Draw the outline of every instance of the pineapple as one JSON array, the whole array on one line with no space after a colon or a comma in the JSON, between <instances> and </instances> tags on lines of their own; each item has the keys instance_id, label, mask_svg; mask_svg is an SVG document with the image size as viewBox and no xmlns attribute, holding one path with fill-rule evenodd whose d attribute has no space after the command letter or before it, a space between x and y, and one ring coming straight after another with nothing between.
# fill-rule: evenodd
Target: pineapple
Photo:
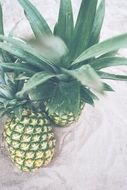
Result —
<instances>
[{"instance_id":1,"label":"pineapple","mask_svg":"<svg viewBox=\"0 0 127 190\"><path fill-rule=\"evenodd\" d=\"M53 114L49 114L49 112L48 114L53 123L60 127L66 127L71 125L69 124L71 124L76 121L77 121L80 115L82 110L83 110L84 106L84 104L85 103L81 102L79 113L79 115L78 113L76 117L72 112L68 112L64 113L61 115L58 114L60 113L54 112ZM48 108L47 107L47 112L48 112Z\"/></svg>"},{"instance_id":2,"label":"pineapple","mask_svg":"<svg viewBox=\"0 0 127 190\"><path fill-rule=\"evenodd\" d=\"M51 113L50 117L53 122L57 125L62 127L66 127L71 124L75 121L76 121L77 117L74 116L73 113L69 112L71 113L65 113L62 115L58 115L60 114L56 112L52 114Z\"/></svg>"},{"instance_id":3,"label":"pineapple","mask_svg":"<svg viewBox=\"0 0 127 190\"><path fill-rule=\"evenodd\" d=\"M21 97L27 95L31 101L41 101L40 110L42 105L45 105L45 111L54 123L62 127L66 127L78 119L85 104L94 105L94 100L98 99L96 92L104 94L105 91L113 91L111 86L103 81L103 79L114 80L127 80L127 76L111 74L102 70L107 67L123 65L127 65L127 58L121 57L117 55L117 51L122 48L127 48L127 34L123 34L101 42L99 42L100 38L100 34L103 22L105 11L105 0L82 0L76 22L73 21L73 13L71 0L61 0L58 19L53 31L50 28L46 21L43 17L29 0L17 0L24 9L25 15L29 22L33 31L34 38L24 40L22 43L20 39L15 39L14 35L11 37L0 36L0 47L1 49L18 58L18 62L8 61L2 61L0 64L3 69L11 69L12 73L19 72L19 78L27 79L25 84L18 94Z\"/></svg>"},{"instance_id":4,"label":"pineapple","mask_svg":"<svg viewBox=\"0 0 127 190\"><path fill-rule=\"evenodd\" d=\"M55 144L55 139L54 134L52 130L52 128L49 124L48 120L47 120L45 115L40 113L34 113L29 110L27 114L26 110L25 109L26 115L23 114L23 117L21 121L18 117L13 117L13 119L8 120L5 125L4 134L6 145L9 152L12 160L17 167L23 171L33 171L39 168L43 165L45 166L46 165L50 163L52 159L54 154Z\"/></svg>"},{"instance_id":5,"label":"pineapple","mask_svg":"<svg viewBox=\"0 0 127 190\"><path fill-rule=\"evenodd\" d=\"M20 99L15 95L21 87L23 82L13 80L13 78L10 74L8 75L1 70L0 73L0 106L1 116L5 115L5 113L9 117L6 122L4 126L4 135L5 143L9 153L11 159L16 166L23 171L26 172L34 171L42 166L45 166L49 164L53 158L55 147L56 140L51 126L49 121L45 113L37 111L32 107L34 106L29 104L31 103L25 96L24 99Z\"/></svg>"},{"instance_id":6,"label":"pineapple","mask_svg":"<svg viewBox=\"0 0 127 190\"><path fill-rule=\"evenodd\" d=\"M12 67L0 68L0 109L1 117L7 114L8 118L4 126L4 133L5 143L7 148L9 152L10 157L16 166L23 171L28 172L33 171L41 167L41 166L45 166L49 164L53 158L54 154L56 141L52 127L46 113L45 114L41 108L41 111L38 107L39 102L32 102L27 95L21 96L23 97L18 96L18 92L22 89L27 80L18 69L14 74L13 71L13 64L21 63L19 59L14 55L5 50L0 49L0 63L5 62L10 62ZM1 4L0 5L0 23L1 27L0 30L0 34L4 34L3 19L3 14ZM29 71L30 67L26 66L27 71ZM19 75L22 76L20 81ZM19 66L22 68L22 65ZM20 69L24 72L24 70ZM3 40L0 41L3 42Z\"/></svg>"}]
</instances>

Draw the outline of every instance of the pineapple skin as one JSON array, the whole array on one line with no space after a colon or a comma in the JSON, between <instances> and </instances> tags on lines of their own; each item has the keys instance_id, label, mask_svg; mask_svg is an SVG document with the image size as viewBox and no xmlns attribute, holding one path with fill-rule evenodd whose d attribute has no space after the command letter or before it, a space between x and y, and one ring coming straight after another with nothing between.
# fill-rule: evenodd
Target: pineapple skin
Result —
<instances>
[{"instance_id":1,"label":"pineapple skin","mask_svg":"<svg viewBox=\"0 0 127 190\"><path fill-rule=\"evenodd\" d=\"M4 133L5 143L10 155L12 162L21 170L25 172L30 172L36 170L41 167L49 164L53 158L53 156L55 151L55 147L56 141L52 128L49 123L49 122L46 117L45 114L39 113L29 113L31 114L27 114L20 120L17 118L8 119L5 125Z\"/></svg>"},{"instance_id":2,"label":"pineapple skin","mask_svg":"<svg viewBox=\"0 0 127 190\"><path fill-rule=\"evenodd\" d=\"M80 111L76 117L73 113L66 113L61 116L62 115L58 115L60 114L56 112L52 114L49 114L49 116L53 123L59 127L69 127L70 125L78 120L80 116L85 104L82 102L81 101L80 107Z\"/></svg>"},{"instance_id":3,"label":"pineapple skin","mask_svg":"<svg viewBox=\"0 0 127 190\"><path fill-rule=\"evenodd\" d=\"M77 117L75 117L72 113L64 114L61 116L57 113L56 112L54 113L50 115L49 114L50 119L54 122L53 123L60 127L68 127L69 126L79 118Z\"/></svg>"}]
</instances>

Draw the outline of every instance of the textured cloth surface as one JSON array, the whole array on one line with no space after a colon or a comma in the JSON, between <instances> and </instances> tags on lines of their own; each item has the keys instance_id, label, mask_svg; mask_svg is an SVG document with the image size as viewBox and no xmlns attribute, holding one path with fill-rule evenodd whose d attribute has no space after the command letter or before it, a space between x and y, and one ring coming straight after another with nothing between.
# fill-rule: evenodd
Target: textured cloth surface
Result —
<instances>
[{"instance_id":1,"label":"textured cloth surface","mask_svg":"<svg viewBox=\"0 0 127 190\"><path fill-rule=\"evenodd\" d=\"M127 190L127 82L109 82L115 90L115 93L109 93L104 97L100 97L100 101L96 102L95 108L87 105L84 110L80 119L77 123L66 129L55 129L55 133L57 137L57 149L55 157L52 163L48 167L40 169L39 171L29 174L23 173L16 168L11 162L6 151L5 150L2 138L2 132L3 128L1 123L0 132L0 190L79 190ZM106 0L106 15L104 25L102 32L102 40L121 33L127 32L127 0ZM2 2L4 9L6 32L10 31L11 29L17 21L21 20L16 32L17 36L28 36L30 29L28 23L24 18L23 11L16 0L11 1L9 0L2 0ZM59 0L32 0L37 6L41 12L48 21L49 25L53 26L55 23L58 11ZM127 74L127 69L124 67L118 67L114 69L110 69L111 72L119 72L122 74ZM74 9L76 15L80 2L79 0L72 0ZM120 54L127 56L127 52L123 49Z\"/></svg>"}]
</instances>

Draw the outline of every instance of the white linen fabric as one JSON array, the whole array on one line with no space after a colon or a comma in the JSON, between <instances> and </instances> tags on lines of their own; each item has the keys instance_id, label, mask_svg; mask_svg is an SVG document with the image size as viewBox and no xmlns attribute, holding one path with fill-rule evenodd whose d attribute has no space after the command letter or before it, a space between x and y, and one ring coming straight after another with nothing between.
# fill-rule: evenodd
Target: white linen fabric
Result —
<instances>
[{"instance_id":1,"label":"white linen fabric","mask_svg":"<svg viewBox=\"0 0 127 190\"><path fill-rule=\"evenodd\" d=\"M71 126L70 128L62 129L56 128L55 132L57 139L57 148L55 157L52 163L47 167L41 169L33 173L24 173L20 171L12 164L4 147L2 136L3 127L2 122L0 128L0 190L76 190L127 190L127 82L109 82L115 90L115 93L107 93L104 97L100 97L100 101L97 101L94 108L90 106L86 105L79 121ZM101 37L104 39L122 33L127 32L127 0L106 0L106 15ZM20 23L15 31L16 35L21 37L28 36L31 31L27 21L26 20L23 15L23 11L16 0L11 1L9 0L1 0L4 8L5 27L5 31L7 34L19 19ZM36 5L47 20L50 26L54 26L58 12L59 0L30 0ZM127 68L121 66L114 69L110 69L111 72L115 71L116 73L127 74ZM72 0L75 14L76 17L77 11L81 1L79 0ZM123 50L119 54L127 56L127 51Z\"/></svg>"}]
</instances>

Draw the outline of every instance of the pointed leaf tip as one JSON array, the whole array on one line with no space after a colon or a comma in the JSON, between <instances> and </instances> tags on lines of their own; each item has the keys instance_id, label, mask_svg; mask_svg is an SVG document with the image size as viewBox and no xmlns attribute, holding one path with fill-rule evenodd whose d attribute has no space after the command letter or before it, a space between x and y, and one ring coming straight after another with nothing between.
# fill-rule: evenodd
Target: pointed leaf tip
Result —
<instances>
[{"instance_id":1,"label":"pointed leaf tip","mask_svg":"<svg viewBox=\"0 0 127 190\"><path fill-rule=\"evenodd\" d=\"M32 3L28 0L18 0L18 1L21 5L23 8L25 12L25 14L29 22L34 33L37 38L41 35L44 34L48 35L52 35L51 29L49 27L46 21L40 13Z\"/></svg>"}]
</instances>

